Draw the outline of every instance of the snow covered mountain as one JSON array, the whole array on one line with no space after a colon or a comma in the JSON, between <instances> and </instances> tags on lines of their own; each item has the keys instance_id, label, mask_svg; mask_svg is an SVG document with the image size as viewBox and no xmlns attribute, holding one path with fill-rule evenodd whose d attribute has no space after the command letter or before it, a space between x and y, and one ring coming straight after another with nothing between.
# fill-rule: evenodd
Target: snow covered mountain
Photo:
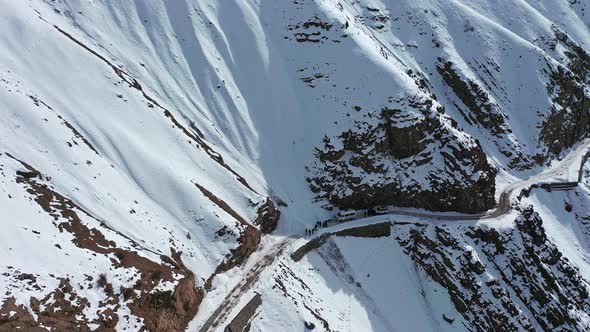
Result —
<instances>
[{"instance_id":1,"label":"snow covered mountain","mask_svg":"<svg viewBox=\"0 0 590 332\"><path fill-rule=\"evenodd\" d=\"M586 157L590 119L590 2L579 0L220 0L134 0L0 0L0 264L0 330L199 331L248 328L254 330L395 331L590 330L590 165ZM335 214L354 209L360 216L347 223L334 222ZM379 206L390 213L367 218L362 214Z\"/></svg>"}]
</instances>

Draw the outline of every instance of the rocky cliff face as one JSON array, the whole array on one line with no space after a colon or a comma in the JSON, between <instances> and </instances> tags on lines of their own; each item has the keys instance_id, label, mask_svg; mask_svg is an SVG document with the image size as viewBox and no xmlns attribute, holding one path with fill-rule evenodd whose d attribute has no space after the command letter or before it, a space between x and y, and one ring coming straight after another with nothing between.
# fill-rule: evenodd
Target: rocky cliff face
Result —
<instances>
[{"instance_id":1,"label":"rocky cliff face","mask_svg":"<svg viewBox=\"0 0 590 332\"><path fill-rule=\"evenodd\" d=\"M462 228L458 231L436 226L423 226L397 225L394 231L397 240L420 270L448 291L448 295L456 310L474 330L529 330L586 330L590 309L589 289L590 283L579 274L578 270L547 237L540 216L531 208L526 208L515 221L515 227L507 231L475 226Z\"/></svg>"},{"instance_id":2,"label":"rocky cliff face","mask_svg":"<svg viewBox=\"0 0 590 332\"><path fill-rule=\"evenodd\" d=\"M507 126L505 117L497 105L492 100L484 88L474 81L460 77L452 62L439 58L436 68L441 77L454 93L468 109L469 113L463 115L469 123L480 125L487 130L488 130L495 136L499 138L504 134L510 130Z\"/></svg>"},{"instance_id":3,"label":"rocky cliff face","mask_svg":"<svg viewBox=\"0 0 590 332\"><path fill-rule=\"evenodd\" d=\"M573 145L581 139L588 136L590 129L590 91L586 88L590 81L590 54L560 29L553 26L554 36L552 48L561 49L565 56L565 65L547 65L548 69L549 81L547 85L547 91L552 99L552 105L547 118L543 121L539 139L548 147L547 157L555 156Z\"/></svg>"},{"instance_id":4,"label":"rocky cliff face","mask_svg":"<svg viewBox=\"0 0 590 332\"><path fill-rule=\"evenodd\" d=\"M278 224L281 215L280 211L273 201L268 197L265 202L261 204L257 211L256 219L254 220L254 224L259 226L260 231L264 234L268 234L274 231Z\"/></svg>"},{"instance_id":5,"label":"rocky cliff face","mask_svg":"<svg viewBox=\"0 0 590 332\"><path fill-rule=\"evenodd\" d=\"M430 98L422 101L410 101L406 110L384 108L371 119L355 122L355 129L348 130L333 138L325 137L323 146L316 150L317 162L310 166L311 175L308 180L319 201L323 200L341 209L365 209L380 205L390 205L422 208L439 211L481 212L494 207L495 179L496 170L490 166L479 143L456 128L456 124L445 115L442 107Z\"/></svg>"}]
</instances>

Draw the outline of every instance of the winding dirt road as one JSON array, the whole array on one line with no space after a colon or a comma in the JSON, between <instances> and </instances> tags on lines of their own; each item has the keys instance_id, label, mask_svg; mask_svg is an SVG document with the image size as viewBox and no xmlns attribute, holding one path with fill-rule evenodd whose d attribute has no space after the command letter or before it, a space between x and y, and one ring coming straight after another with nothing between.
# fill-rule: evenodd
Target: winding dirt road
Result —
<instances>
[{"instance_id":1,"label":"winding dirt road","mask_svg":"<svg viewBox=\"0 0 590 332\"><path fill-rule=\"evenodd\" d=\"M391 209L386 216L406 216L421 217L426 219L449 220L468 220L495 219L505 215L511 211L511 197L514 192L519 189L525 188L533 184L548 180L557 176L563 175L575 161L583 156L590 147L590 139L586 139L555 166L539 174L514 183L503 189L500 195L497 207L484 213L472 214L462 214L454 215L435 213L410 211L406 209ZM270 266L280 257L287 246L303 237L289 237L282 239L274 244L246 273L244 279L232 289L217 308L209 317L198 332L206 332L217 328L227 317L239 302L240 296L250 289L258 279L259 275L269 266ZM329 228L341 223L336 222L328 227Z\"/></svg>"},{"instance_id":2,"label":"winding dirt road","mask_svg":"<svg viewBox=\"0 0 590 332\"><path fill-rule=\"evenodd\" d=\"M511 196L516 191L544 181L549 180L557 176L564 175L578 158L582 161L582 157L590 148L590 139L586 139L577 147L572 151L556 165L541 173L516 182L503 189L500 195L497 206L493 209L482 213L472 214L444 214L433 212L417 212L406 209L391 209L387 215L402 215L442 220L468 220L495 219L503 216L511 211Z\"/></svg>"},{"instance_id":3,"label":"winding dirt road","mask_svg":"<svg viewBox=\"0 0 590 332\"><path fill-rule=\"evenodd\" d=\"M262 271L273 263L277 257L280 257L285 248L298 238L284 238L273 245L264 256L249 269L246 273L243 280L234 287L228 294L199 330L199 332L205 332L216 328L220 323L224 321L226 317L238 303L240 299L240 295L249 289L257 281L258 277Z\"/></svg>"}]
</instances>

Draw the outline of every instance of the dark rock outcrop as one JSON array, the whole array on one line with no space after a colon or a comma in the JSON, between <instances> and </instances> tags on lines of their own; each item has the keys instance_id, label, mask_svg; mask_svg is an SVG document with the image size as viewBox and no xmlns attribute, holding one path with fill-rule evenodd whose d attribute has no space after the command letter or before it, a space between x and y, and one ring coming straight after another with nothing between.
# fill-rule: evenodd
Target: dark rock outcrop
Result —
<instances>
[{"instance_id":1,"label":"dark rock outcrop","mask_svg":"<svg viewBox=\"0 0 590 332\"><path fill-rule=\"evenodd\" d=\"M291 254L291 258L295 261L299 261L309 252L320 247L328 240L331 235L330 233L325 233L321 235L321 236L314 238L306 243L301 247L296 250Z\"/></svg>"},{"instance_id":2,"label":"dark rock outcrop","mask_svg":"<svg viewBox=\"0 0 590 332\"><path fill-rule=\"evenodd\" d=\"M387 136L386 144L389 151L393 157L400 159L406 158L417 155L425 149L427 143L425 140L428 130L426 122L422 121L410 126L404 126L399 124L399 115L402 111L398 109L391 110L387 109L383 113L385 120L385 129Z\"/></svg>"},{"instance_id":3,"label":"dark rock outcrop","mask_svg":"<svg viewBox=\"0 0 590 332\"><path fill-rule=\"evenodd\" d=\"M246 304L234 318L226 327L223 332L247 332L250 330L249 325L251 320L255 314L258 308L262 303L262 299L260 294L256 293L254 297Z\"/></svg>"},{"instance_id":4,"label":"dark rock outcrop","mask_svg":"<svg viewBox=\"0 0 590 332\"><path fill-rule=\"evenodd\" d=\"M321 149L316 149L317 160L309 169L311 174L307 179L313 192L317 194L317 198L341 209L367 209L377 205L390 205L422 208L439 211L482 212L494 207L495 180L496 170L490 166L479 142L455 128L455 123L444 114L444 109L430 99L419 102L413 101L409 110L383 108L377 122L355 122L355 128L345 131L338 137L325 137Z\"/></svg>"},{"instance_id":5,"label":"dark rock outcrop","mask_svg":"<svg viewBox=\"0 0 590 332\"><path fill-rule=\"evenodd\" d=\"M497 110L497 106L492 103L485 89L473 81L461 78L457 71L454 67L452 62L438 58L437 70L440 75L446 84L451 88L453 92L469 110L471 112L467 115L467 121L480 124L494 135L498 136L504 134L507 130L507 126L506 121L502 113Z\"/></svg>"},{"instance_id":6,"label":"dark rock outcrop","mask_svg":"<svg viewBox=\"0 0 590 332\"><path fill-rule=\"evenodd\" d=\"M260 230L263 234L268 234L275 230L277 226L281 214L279 209L275 205L273 201L268 197L264 203L258 208L256 218L254 224L258 226Z\"/></svg>"},{"instance_id":7,"label":"dark rock outcrop","mask_svg":"<svg viewBox=\"0 0 590 332\"><path fill-rule=\"evenodd\" d=\"M319 248L326 243L327 240L332 236L345 236L369 238L387 237L391 235L391 229L389 221L381 223L355 227L332 233L328 232L312 239L296 250L291 254L291 258L295 261L299 261L309 252Z\"/></svg>"},{"instance_id":8,"label":"dark rock outcrop","mask_svg":"<svg viewBox=\"0 0 590 332\"><path fill-rule=\"evenodd\" d=\"M239 244L235 249L230 250L230 253L226 257L217 267L214 274L209 277L205 284L205 289L211 289L213 279L217 274L225 272L244 263L251 254L257 249L261 239L261 234L258 229L250 225L246 225L238 240Z\"/></svg>"},{"instance_id":9,"label":"dark rock outcrop","mask_svg":"<svg viewBox=\"0 0 590 332\"><path fill-rule=\"evenodd\" d=\"M334 233L334 235L339 236L346 236L357 237L372 238L387 237L391 235L390 225L387 221L383 223L373 224L369 225L351 228L340 231Z\"/></svg>"},{"instance_id":10,"label":"dark rock outcrop","mask_svg":"<svg viewBox=\"0 0 590 332\"><path fill-rule=\"evenodd\" d=\"M536 326L544 330L586 330L590 311L589 284L579 273L577 268L562 255L554 243L549 240L545 232L541 218L532 208L528 208L516 219L514 228L500 231L495 229L475 226L453 227L452 231L446 227L394 225L397 240L418 268L424 271L427 276L447 290L450 301L460 315L471 325L469 329L490 331L507 330L536 330Z\"/></svg>"},{"instance_id":11,"label":"dark rock outcrop","mask_svg":"<svg viewBox=\"0 0 590 332\"><path fill-rule=\"evenodd\" d=\"M586 88L590 81L590 55L578 44L565 33L554 26L555 43L565 49L564 65L555 65L548 62L547 69L549 80L547 87L547 91L552 100L552 105L547 118L542 121L540 139L548 149L546 157L554 157L573 145L584 137L587 137L590 130L590 93Z\"/></svg>"}]
</instances>

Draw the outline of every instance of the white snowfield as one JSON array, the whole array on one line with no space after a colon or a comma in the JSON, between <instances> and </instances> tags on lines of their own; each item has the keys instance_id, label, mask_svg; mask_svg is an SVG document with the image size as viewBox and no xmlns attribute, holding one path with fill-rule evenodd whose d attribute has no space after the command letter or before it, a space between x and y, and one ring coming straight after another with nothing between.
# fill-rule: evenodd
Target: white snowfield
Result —
<instances>
[{"instance_id":1,"label":"white snowfield","mask_svg":"<svg viewBox=\"0 0 590 332\"><path fill-rule=\"evenodd\" d=\"M449 300L448 292L414 264L394 236L379 239L335 238L294 264L287 255L306 241L300 236L318 220L332 218L336 211L324 210L306 181L324 137L335 138L361 122L375 124L382 109L402 109L408 126L424 115L409 106L416 101L434 100L433 108L444 107L443 125L465 146L479 141L491 165L499 170L496 182L497 209L476 216L392 208L389 220L439 225L458 235L468 226L512 230L517 213L509 205L519 190L539 181L565 181L577 176L579 162L589 144L586 139L553 156L540 136L543 122L562 106L556 102L559 86L550 92L548 73L571 66L572 46L556 40L556 31L562 32L584 51L590 50L590 5L586 1L550 0L290 0L173 0L107 1L89 0L0 0L0 310L9 300L38 320L64 309L51 307L62 300L54 296L67 280L76 296L64 296L76 309L72 319L84 322L91 331L105 327L105 316L118 317L108 322L116 331L140 331L147 323L132 310L133 300L125 297L125 290L137 295L145 264L171 271L168 279L154 286L150 293L172 292L191 272L204 297L185 330L222 330L257 291L263 302L249 322L251 331L302 331L310 321L319 331L470 331L470 325ZM586 279L590 279L588 228L580 221L590 215L588 180L573 192L535 192L518 204L532 204L542 217L547 235ZM278 229L263 237L256 251L241 265L220 274L215 270L239 248L241 235L255 220L258 207L269 197L282 204ZM450 61L461 79L478 85L487 98L483 104L501 119L501 135L468 116L470 110L436 71L441 62ZM527 164L539 153L550 159L523 169L508 166L517 155ZM429 185L420 168L405 182ZM337 226L333 229L382 221L382 216ZM0 325L17 315L15 308L0 313ZM422 168L431 170L445 163L438 157ZM564 202L572 202L573 212L564 212ZM132 264L120 252L134 252ZM103 276L112 289L98 285ZM467 239L461 247L477 247Z\"/></svg>"}]
</instances>

